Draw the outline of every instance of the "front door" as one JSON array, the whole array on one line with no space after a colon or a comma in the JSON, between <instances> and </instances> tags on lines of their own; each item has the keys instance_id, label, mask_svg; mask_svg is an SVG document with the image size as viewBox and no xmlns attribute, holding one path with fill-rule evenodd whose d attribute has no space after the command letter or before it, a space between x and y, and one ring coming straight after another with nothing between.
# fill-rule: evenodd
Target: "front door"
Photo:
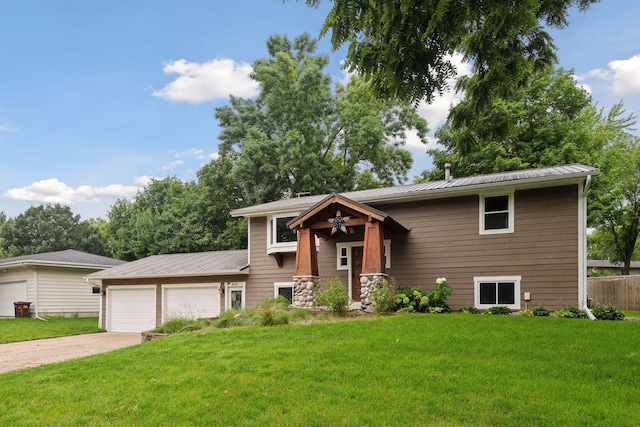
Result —
<instances>
[{"instance_id":1,"label":"front door","mask_svg":"<svg viewBox=\"0 0 640 427\"><path fill-rule=\"evenodd\" d=\"M351 256L351 286L352 292L351 297L354 302L361 302L361 288L360 275L362 271L363 251L363 246L358 246L356 247L352 247Z\"/></svg>"}]
</instances>

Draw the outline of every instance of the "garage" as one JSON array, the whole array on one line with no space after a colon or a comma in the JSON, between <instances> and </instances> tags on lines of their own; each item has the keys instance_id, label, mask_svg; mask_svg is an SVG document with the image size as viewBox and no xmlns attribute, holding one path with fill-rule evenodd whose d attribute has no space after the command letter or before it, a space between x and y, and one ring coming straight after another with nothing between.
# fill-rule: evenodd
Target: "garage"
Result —
<instances>
[{"instance_id":1,"label":"garage","mask_svg":"<svg viewBox=\"0 0 640 427\"><path fill-rule=\"evenodd\" d=\"M108 287L107 292L107 330L111 332L138 333L156 328L156 285L142 285L140 286L124 286Z\"/></svg>"},{"instance_id":2,"label":"garage","mask_svg":"<svg viewBox=\"0 0 640 427\"><path fill-rule=\"evenodd\" d=\"M27 285L26 281L20 281L18 282L10 282L0 283L0 317L14 317L15 313L14 306L14 301L27 301Z\"/></svg>"},{"instance_id":3,"label":"garage","mask_svg":"<svg viewBox=\"0 0 640 427\"><path fill-rule=\"evenodd\" d=\"M173 284L171 285L162 285L163 295L163 322L170 319L177 318L185 318L192 319L216 317L220 315L220 284Z\"/></svg>"}]
</instances>

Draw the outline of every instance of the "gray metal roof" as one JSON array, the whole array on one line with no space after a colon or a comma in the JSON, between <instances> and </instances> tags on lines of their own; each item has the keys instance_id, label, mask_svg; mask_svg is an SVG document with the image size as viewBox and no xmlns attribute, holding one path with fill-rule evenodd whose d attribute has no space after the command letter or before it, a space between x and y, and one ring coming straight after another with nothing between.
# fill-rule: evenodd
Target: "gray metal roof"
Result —
<instances>
[{"instance_id":1,"label":"gray metal roof","mask_svg":"<svg viewBox=\"0 0 640 427\"><path fill-rule=\"evenodd\" d=\"M121 260L92 254L71 249L61 251L51 252L29 255L0 259L0 266L5 267L27 264L32 265L49 265L78 267L95 267L106 268L120 265L127 262Z\"/></svg>"},{"instance_id":2,"label":"gray metal roof","mask_svg":"<svg viewBox=\"0 0 640 427\"><path fill-rule=\"evenodd\" d=\"M88 275L87 279L139 278L193 276L208 276L242 274L248 274L248 250L243 250L225 251L158 255L152 256Z\"/></svg>"},{"instance_id":3,"label":"gray metal roof","mask_svg":"<svg viewBox=\"0 0 640 427\"><path fill-rule=\"evenodd\" d=\"M595 176L600 173L599 169L579 164L516 171L428 182L401 186L346 192L340 195L358 202L364 203L413 201L438 197L452 197L483 189L492 188L526 186L533 188L560 185L576 182L590 175ZM326 198L325 194L312 196L285 199L235 210L230 213L234 216L256 216L285 211L305 210Z\"/></svg>"}]
</instances>

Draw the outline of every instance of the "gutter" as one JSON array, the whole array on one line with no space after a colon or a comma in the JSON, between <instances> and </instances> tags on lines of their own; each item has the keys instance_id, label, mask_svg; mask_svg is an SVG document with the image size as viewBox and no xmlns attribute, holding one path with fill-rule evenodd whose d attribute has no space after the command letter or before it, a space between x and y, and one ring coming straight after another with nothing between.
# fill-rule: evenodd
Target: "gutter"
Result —
<instances>
[{"instance_id":1,"label":"gutter","mask_svg":"<svg viewBox=\"0 0 640 427\"><path fill-rule=\"evenodd\" d=\"M584 204L584 217L581 222L581 235L583 236L582 249L582 259L584 263L581 267L579 273L580 276L584 282L583 294L581 296L582 300L581 303L585 312L590 320L598 320L593 314L588 306L587 282L586 267L587 250L586 247L586 228L587 222L586 218L587 214L587 196L591 186L592 180L592 175L587 175L585 179L581 195L584 200L582 203Z\"/></svg>"},{"instance_id":2,"label":"gutter","mask_svg":"<svg viewBox=\"0 0 640 427\"><path fill-rule=\"evenodd\" d=\"M250 274L249 266L245 266L237 270L205 273L170 273L172 272L142 275L129 275L107 276L95 276L90 279L101 280L126 279L151 279L171 277L181 278L188 277L212 277L223 276L246 275ZM90 280L88 276L84 277L88 281Z\"/></svg>"}]
</instances>

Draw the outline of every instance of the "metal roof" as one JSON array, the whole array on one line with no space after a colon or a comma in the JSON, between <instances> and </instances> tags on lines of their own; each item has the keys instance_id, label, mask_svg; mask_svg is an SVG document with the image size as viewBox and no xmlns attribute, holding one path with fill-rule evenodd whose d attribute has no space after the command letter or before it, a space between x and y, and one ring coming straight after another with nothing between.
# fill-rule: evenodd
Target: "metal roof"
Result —
<instances>
[{"instance_id":1,"label":"metal roof","mask_svg":"<svg viewBox=\"0 0 640 427\"><path fill-rule=\"evenodd\" d=\"M439 197L452 197L483 189L492 188L526 186L531 188L553 186L578 182L586 177L599 175L600 171L595 168L579 164L515 171L436 181L400 186L356 191L341 193L344 197L363 203L413 201ZM305 210L326 198L327 194L285 199L235 210L230 213L234 216L258 216L271 213L300 210Z\"/></svg>"},{"instance_id":2,"label":"metal roof","mask_svg":"<svg viewBox=\"0 0 640 427\"><path fill-rule=\"evenodd\" d=\"M32 265L41 265L64 266L80 268L85 267L95 267L106 268L120 265L127 262L121 260L92 254L71 249L61 251L51 252L29 255L0 259L0 267L5 267L23 265L27 264Z\"/></svg>"},{"instance_id":3,"label":"metal roof","mask_svg":"<svg viewBox=\"0 0 640 427\"><path fill-rule=\"evenodd\" d=\"M228 251L190 253L155 255L85 276L89 279L142 278L188 276L208 276L242 274L248 274L248 250L234 250Z\"/></svg>"}]
</instances>

